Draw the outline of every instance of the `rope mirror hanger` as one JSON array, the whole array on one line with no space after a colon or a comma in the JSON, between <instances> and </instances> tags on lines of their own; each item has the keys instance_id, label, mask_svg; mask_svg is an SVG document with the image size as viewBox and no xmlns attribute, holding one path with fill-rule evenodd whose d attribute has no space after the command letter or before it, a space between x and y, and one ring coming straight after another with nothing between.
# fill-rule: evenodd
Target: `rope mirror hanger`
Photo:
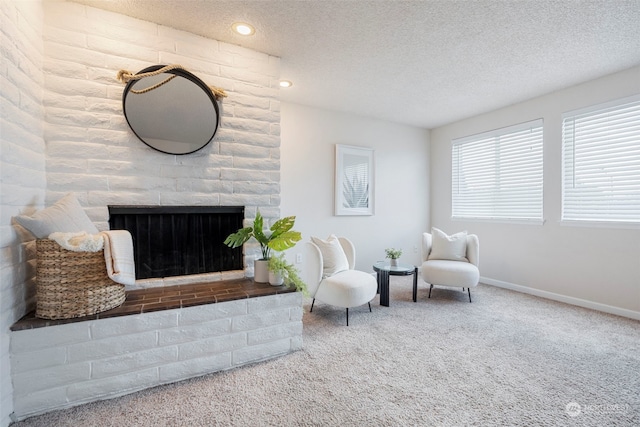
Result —
<instances>
[{"instance_id":1,"label":"rope mirror hanger","mask_svg":"<svg viewBox=\"0 0 640 427\"><path fill-rule=\"evenodd\" d=\"M185 68L178 64L170 64L172 65L167 65L155 71L134 74L127 70L119 70L116 77L118 81L126 84L133 80L139 80L143 78L158 75L174 69L179 69L187 71ZM172 75L166 79L156 84L144 89L138 90L131 90L131 92L138 94L145 93L163 85L178 76ZM220 100L222 98L227 97L225 90L216 86L208 85L209 88L215 96L216 100Z\"/></svg>"}]
</instances>

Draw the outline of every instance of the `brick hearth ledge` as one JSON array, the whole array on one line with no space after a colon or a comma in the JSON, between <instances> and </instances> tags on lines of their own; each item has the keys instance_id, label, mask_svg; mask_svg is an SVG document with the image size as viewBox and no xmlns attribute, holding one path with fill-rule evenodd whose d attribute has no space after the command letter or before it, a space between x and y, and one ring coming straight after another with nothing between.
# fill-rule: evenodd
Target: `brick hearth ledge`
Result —
<instances>
[{"instance_id":1,"label":"brick hearth ledge","mask_svg":"<svg viewBox=\"0 0 640 427\"><path fill-rule=\"evenodd\" d=\"M221 291L222 283L210 284L217 292L208 292L209 298L196 297L192 298L167 297L165 304L148 305L150 312L145 311L141 302L146 291L150 298L158 298L158 289L128 291L129 309L114 309L113 318L108 311L99 316L63 321L45 321L27 316L11 328L11 368L14 390L14 417L18 420L50 411L115 397L156 386L245 365L283 355L302 348L302 294L288 289L250 282L247 292ZM188 296L188 285L181 289ZM165 288L163 292L171 293L173 289ZM130 303L137 299L138 306Z\"/></svg>"}]
</instances>

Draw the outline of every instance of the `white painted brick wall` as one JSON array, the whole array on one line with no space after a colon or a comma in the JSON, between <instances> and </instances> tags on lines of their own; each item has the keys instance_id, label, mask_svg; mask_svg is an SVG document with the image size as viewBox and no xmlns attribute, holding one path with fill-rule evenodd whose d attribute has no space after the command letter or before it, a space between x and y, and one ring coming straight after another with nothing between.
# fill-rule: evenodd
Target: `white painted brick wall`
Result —
<instances>
[{"instance_id":1,"label":"white painted brick wall","mask_svg":"<svg viewBox=\"0 0 640 427\"><path fill-rule=\"evenodd\" d=\"M237 317L233 319L232 330L233 332L244 331L259 329L275 325L282 324L289 321L290 315L288 308L281 308L267 311L261 311L246 315Z\"/></svg>"},{"instance_id":2,"label":"white painted brick wall","mask_svg":"<svg viewBox=\"0 0 640 427\"><path fill-rule=\"evenodd\" d=\"M278 123L279 109L277 89L271 86L279 72L279 60L270 56L186 33L79 5L45 4L46 83L45 104L48 116L45 134L47 142L47 204L51 203L68 191L75 191L84 203L91 218L102 229L107 228L107 204L129 204L133 200L147 204L245 204L249 213L261 208L262 212L271 212L272 219L279 216L279 173L279 155L269 148L279 147ZM121 110L122 85L113 78L120 68L139 69L157 62L180 62L209 83L224 87L230 95L221 103L222 123L215 140L200 152L185 156L172 156L152 151L138 141L126 125ZM221 66L229 76L235 66L239 70L234 78L224 78ZM224 178L219 167L225 167ZM247 180L257 185L252 189Z\"/></svg>"},{"instance_id":3,"label":"white painted brick wall","mask_svg":"<svg viewBox=\"0 0 640 427\"><path fill-rule=\"evenodd\" d=\"M159 379L161 383L168 383L182 380L191 376L190 373L195 371L202 370L205 372L215 372L228 369L232 367L231 358L231 353L227 353L215 354L195 359L186 360L175 363L162 366L159 369Z\"/></svg>"},{"instance_id":4,"label":"white painted brick wall","mask_svg":"<svg viewBox=\"0 0 640 427\"><path fill-rule=\"evenodd\" d=\"M239 366L279 356L302 348L302 295L296 292L151 313L75 323L11 332L11 358L16 418L21 419L34 415L95 400L113 397L150 387Z\"/></svg>"},{"instance_id":5,"label":"white painted brick wall","mask_svg":"<svg viewBox=\"0 0 640 427\"><path fill-rule=\"evenodd\" d=\"M179 325L183 327L189 325L200 324L217 319L225 319L247 314L247 300L238 300L226 302L225 304L219 304L207 306L199 306L190 308L190 310L182 312L179 319Z\"/></svg>"},{"instance_id":6,"label":"white painted brick wall","mask_svg":"<svg viewBox=\"0 0 640 427\"><path fill-rule=\"evenodd\" d=\"M232 362L233 366L239 366L263 360L272 357L285 354L291 350L291 339L287 338L281 340L245 347L237 350L232 353Z\"/></svg>"},{"instance_id":7,"label":"white painted brick wall","mask_svg":"<svg viewBox=\"0 0 640 427\"><path fill-rule=\"evenodd\" d=\"M138 371L148 367L159 366L178 361L178 348L174 346L172 347L164 347L141 351L101 360L92 363L92 378L103 378L117 374Z\"/></svg>"},{"instance_id":8,"label":"white painted brick wall","mask_svg":"<svg viewBox=\"0 0 640 427\"><path fill-rule=\"evenodd\" d=\"M44 43L45 51L47 127L47 203L52 203L66 191L76 192L83 196L90 216L102 229L107 227L107 204L146 204L246 205L248 212L263 211L272 213L271 221L279 216L279 172L280 165L279 152L279 100L276 82L279 76L280 60L268 55L143 21L72 3L47 2L44 6ZM219 130L213 142L199 152L184 156L173 156L153 151L136 138L128 128L121 109L122 84L114 79L118 70L125 69L134 72L157 63L180 63L208 84L223 87L229 96L220 102L222 117ZM76 163L68 167L70 158Z\"/></svg>"},{"instance_id":9,"label":"white painted brick wall","mask_svg":"<svg viewBox=\"0 0 640 427\"><path fill-rule=\"evenodd\" d=\"M11 381L9 347L11 325L33 307L34 282L33 253L23 241L33 239L12 225L12 217L21 213L29 213L44 206L46 184L45 177L45 146L43 136L44 111L42 106L43 88L42 6L40 2L0 1L0 103L0 313L0 426L4 427L10 424L13 410L13 387Z\"/></svg>"},{"instance_id":10,"label":"white painted brick wall","mask_svg":"<svg viewBox=\"0 0 640 427\"><path fill-rule=\"evenodd\" d=\"M247 337L247 333L236 333L234 334L227 334L216 337L189 342L182 344L178 346L178 357L180 361L196 359L203 357L207 357L213 354L225 353L229 353L237 349L243 348L248 345Z\"/></svg>"},{"instance_id":11,"label":"white painted brick wall","mask_svg":"<svg viewBox=\"0 0 640 427\"><path fill-rule=\"evenodd\" d=\"M91 322L81 322L62 325L57 328L54 336L49 328L39 328L30 330L24 334L12 334L11 343L11 350L13 354L20 354L34 351L54 348L60 346L67 346L79 343L83 343L91 340L90 328Z\"/></svg>"},{"instance_id":12,"label":"white painted brick wall","mask_svg":"<svg viewBox=\"0 0 640 427\"><path fill-rule=\"evenodd\" d=\"M208 321L203 319L201 323L193 324L165 331L161 331L158 339L159 345L163 345L178 344L192 341L201 340L231 333L231 322L230 318L225 318L212 321Z\"/></svg>"},{"instance_id":13,"label":"white painted brick wall","mask_svg":"<svg viewBox=\"0 0 640 427\"><path fill-rule=\"evenodd\" d=\"M74 192L99 229L108 229L108 204L191 205L245 205L248 225L258 208L269 223L280 216L280 157L280 104L277 85L280 69L279 58L147 22L73 3L0 0L0 33L2 45L0 67L0 89L2 97L0 170L2 187L0 203L0 338L0 427L8 425L13 407L13 393L9 374L9 326L34 307L34 253L30 235L13 224L10 218L21 213L29 214L53 203L69 191ZM220 103L221 123L215 140L198 153L184 156L171 156L150 149L135 137L128 127L121 110L122 85L114 78L119 69L134 71L159 63L180 63L207 83L225 88L229 96ZM19 413L30 398L32 405L47 406L62 399L56 390L34 394L20 402ZM36 350L32 359L18 359L16 368L20 374L27 364L54 363L61 355L52 351L52 361L40 361ZM184 369L185 363L176 362L175 369L165 369L165 378L171 378ZM213 366L231 366L231 355L223 362L217 359L206 362ZM246 260L251 261L260 248L250 245ZM133 376L146 382L145 373ZM253 265L249 263L246 270L251 275ZM86 392L77 389L78 399Z\"/></svg>"},{"instance_id":14,"label":"white painted brick wall","mask_svg":"<svg viewBox=\"0 0 640 427\"><path fill-rule=\"evenodd\" d=\"M69 364L70 363L89 361L135 352L154 347L157 343L157 332L153 330L141 333L129 334L102 339L96 340L89 340L76 344L67 346Z\"/></svg>"}]
</instances>

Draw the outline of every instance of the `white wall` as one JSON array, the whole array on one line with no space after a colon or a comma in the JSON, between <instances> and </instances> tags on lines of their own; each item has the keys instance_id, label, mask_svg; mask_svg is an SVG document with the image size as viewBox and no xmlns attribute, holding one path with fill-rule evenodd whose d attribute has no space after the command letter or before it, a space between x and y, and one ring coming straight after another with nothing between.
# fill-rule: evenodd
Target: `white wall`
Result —
<instances>
[{"instance_id":1,"label":"white wall","mask_svg":"<svg viewBox=\"0 0 640 427\"><path fill-rule=\"evenodd\" d=\"M281 172L282 192L281 215L297 215L295 229L303 233L303 241L286 254L292 261L295 253L303 253L302 243L308 241L311 235L325 238L331 233L349 237L355 244L357 252L356 268L366 271L372 271L371 265L376 261L385 259L384 249L388 247L403 248L401 260L410 263L419 263L421 234L429 226L429 134L428 130L341 113L323 110L287 103L281 103L281 136L282 158ZM375 216L334 216L334 198L335 144L369 147L375 149Z\"/></svg>"},{"instance_id":2,"label":"white wall","mask_svg":"<svg viewBox=\"0 0 640 427\"><path fill-rule=\"evenodd\" d=\"M24 314L28 307L33 304L35 265L33 245L25 244L17 229L12 226L12 219L24 206L43 207L45 196L45 162L43 132L42 86L43 82L42 63L42 7L40 2L14 2L0 1L0 100L1 104L0 125L0 196L0 397L0 426L8 426L13 409L12 388L10 373L9 352L9 327Z\"/></svg>"},{"instance_id":3,"label":"white wall","mask_svg":"<svg viewBox=\"0 0 640 427\"><path fill-rule=\"evenodd\" d=\"M432 225L451 233L465 229L480 236L480 270L483 281L585 306L640 319L640 228L613 228L563 225L560 221L561 215L561 116L564 112L640 93L640 66L631 69L499 110L434 129L431 134L431 205ZM451 140L457 138L539 118L544 120L544 225L524 225L512 223L457 221L451 220Z\"/></svg>"},{"instance_id":4,"label":"white wall","mask_svg":"<svg viewBox=\"0 0 640 427\"><path fill-rule=\"evenodd\" d=\"M279 215L280 120L279 89L280 58L133 18L73 3L45 2L44 27L45 104L48 122L45 132L47 151L47 204L53 203L70 190L75 193L99 229L108 229L108 204L187 205L246 205L246 216L252 219L258 207L267 219ZM128 126L122 111L122 96L124 85L116 80L116 73L122 69L135 73L154 64L180 64L207 84L223 88L229 96L219 102L221 111L220 126L212 142L197 152L185 155L170 155L153 150L137 139Z\"/></svg>"}]
</instances>

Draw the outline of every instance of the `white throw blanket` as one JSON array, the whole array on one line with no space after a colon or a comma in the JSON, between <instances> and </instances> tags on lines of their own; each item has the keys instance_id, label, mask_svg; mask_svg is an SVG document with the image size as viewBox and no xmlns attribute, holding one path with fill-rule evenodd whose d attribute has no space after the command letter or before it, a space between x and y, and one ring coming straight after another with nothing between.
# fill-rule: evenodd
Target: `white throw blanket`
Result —
<instances>
[{"instance_id":1,"label":"white throw blanket","mask_svg":"<svg viewBox=\"0 0 640 427\"><path fill-rule=\"evenodd\" d=\"M133 251L133 244L131 234L125 230L111 230L99 233L104 237L104 251L107 273L112 280L118 283L126 285L135 285L135 267Z\"/></svg>"},{"instance_id":2,"label":"white throw blanket","mask_svg":"<svg viewBox=\"0 0 640 427\"><path fill-rule=\"evenodd\" d=\"M100 234L93 235L86 232L69 233L57 232L49 234L49 239L56 241L61 247L67 250L77 252L97 252L103 249L104 239Z\"/></svg>"},{"instance_id":3,"label":"white throw blanket","mask_svg":"<svg viewBox=\"0 0 640 427\"><path fill-rule=\"evenodd\" d=\"M111 230L92 235L85 232L73 233L66 233L56 232L49 235L49 238L55 241L65 249L78 252L82 251L91 252L97 252L104 249L104 254L107 272L110 279L117 283L125 285L135 285L135 266L133 252L133 244L131 234L125 230Z\"/></svg>"}]
</instances>

